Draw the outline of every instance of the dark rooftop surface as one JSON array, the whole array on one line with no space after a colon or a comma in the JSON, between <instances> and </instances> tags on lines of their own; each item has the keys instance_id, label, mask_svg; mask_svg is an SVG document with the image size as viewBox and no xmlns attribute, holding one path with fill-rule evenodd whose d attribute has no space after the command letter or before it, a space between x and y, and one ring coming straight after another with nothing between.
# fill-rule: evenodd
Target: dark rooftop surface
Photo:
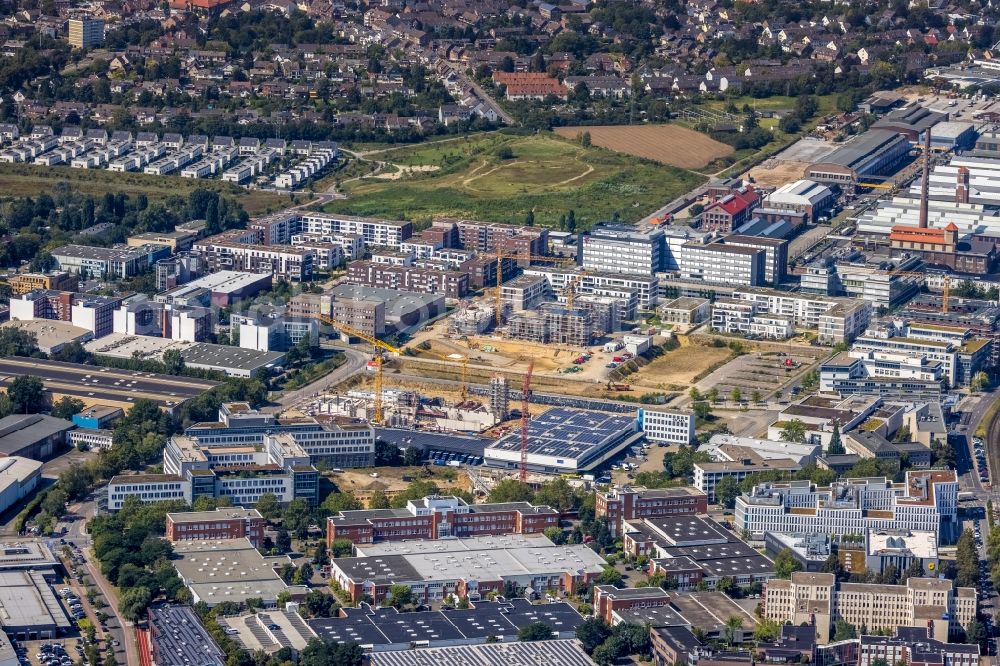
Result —
<instances>
[{"instance_id":1,"label":"dark rooftop surface","mask_svg":"<svg viewBox=\"0 0 1000 666\"><path fill-rule=\"evenodd\" d=\"M342 610L346 617L316 619L308 621L309 626L321 637L344 641L354 641L363 645L383 646L425 640L433 643L437 641L471 641L491 636L515 636L521 627L536 621L544 622L556 632L573 632L583 619L573 607L564 602L534 605L524 599L514 599L503 602L481 602L469 609L400 613L393 608L373 608L365 604L358 608L346 608Z\"/></svg>"}]
</instances>

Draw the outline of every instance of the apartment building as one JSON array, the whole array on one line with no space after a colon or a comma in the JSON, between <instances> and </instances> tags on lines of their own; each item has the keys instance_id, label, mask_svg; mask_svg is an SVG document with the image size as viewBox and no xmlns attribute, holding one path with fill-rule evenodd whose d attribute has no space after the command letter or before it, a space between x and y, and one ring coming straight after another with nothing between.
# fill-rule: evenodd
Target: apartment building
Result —
<instances>
[{"instance_id":1,"label":"apartment building","mask_svg":"<svg viewBox=\"0 0 1000 666\"><path fill-rule=\"evenodd\" d=\"M872 666L883 661L889 664L905 663L914 666L931 666L935 664L942 666L978 666L980 662L980 647L976 644L942 642L935 639L933 628L917 627L897 627L894 636L860 636L859 640L857 666Z\"/></svg>"},{"instance_id":2,"label":"apartment building","mask_svg":"<svg viewBox=\"0 0 1000 666\"><path fill-rule=\"evenodd\" d=\"M271 274L275 277L297 282L311 280L316 261L315 251L287 245L265 245L256 243L256 234L251 234L227 232L200 240L193 247L202 254L212 272L227 270ZM254 239L247 242L248 236Z\"/></svg>"},{"instance_id":3,"label":"apartment building","mask_svg":"<svg viewBox=\"0 0 1000 666\"><path fill-rule=\"evenodd\" d=\"M500 252L503 256L512 256L517 260L517 264L523 267L530 265L530 256L541 256L549 254L548 229L491 223L470 220L445 218L435 220L432 227L423 233L429 241L441 244L443 248L462 248L484 254Z\"/></svg>"},{"instance_id":4,"label":"apartment building","mask_svg":"<svg viewBox=\"0 0 1000 666\"><path fill-rule=\"evenodd\" d=\"M224 507L211 511L166 513L166 539L171 542L184 541L202 541L247 538L255 548L260 548L264 539L264 528L266 522L258 511L252 508Z\"/></svg>"},{"instance_id":5,"label":"apartment building","mask_svg":"<svg viewBox=\"0 0 1000 666\"><path fill-rule=\"evenodd\" d=\"M640 275L652 275L664 269L666 249L664 232L660 229L654 228L643 230L631 225L615 224L597 226L579 240L577 261L585 270L609 273L620 273Z\"/></svg>"},{"instance_id":6,"label":"apartment building","mask_svg":"<svg viewBox=\"0 0 1000 666\"><path fill-rule=\"evenodd\" d=\"M299 233L292 235L290 244L294 246L321 247L332 245L339 247L342 256L342 260L351 261L364 258L365 246L363 237L356 234L340 234L330 235Z\"/></svg>"},{"instance_id":7,"label":"apartment building","mask_svg":"<svg viewBox=\"0 0 1000 666\"><path fill-rule=\"evenodd\" d=\"M522 275L509 282L504 283L501 287L501 300L505 305L509 305L514 312L520 312L534 309L548 298L550 294L548 281L542 276Z\"/></svg>"},{"instance_id":8,"label":"apartment building","mask_svg":"<svg viewBox=\"0 0 1000 666\"><path fill-rule=\"evenodd\" d=\"M817 330L819 343L832 345L841 342L851 342L868 328L872 317L872 307L870 303L851 299L820 296L813 296L758 287L745 287L734 290L733 299L754 303L754 314L768 314L789 318L794 327Z\"/></svg>"},{"instance_id":9,"label":"apartment building","mask_svg":"<svg viewBox=\"0 0 1000 666\"><path fill-rule=\"evenodd\" d=\"M68 22L68 41L72 47L83 49L101 45L104 41L105 21L91 17L82 17L80 18L70 18Z\"/></svg>"},{"instance_id":10,"label":"apartment building","mask_svg":"<svg viewBox=\"0 0 1000 666\"><path fill-rule=\"evenodd\" d=\"M595 501L595 515L599 518L606 518L613 537L621 536L624 522L630 520L685 515L697 515L707 513L708 499L704 493L690 487L682 487L659 489L626 486L605 491L597 491Z\"/></svg>"},{"instance_id":11,"label":"apartment building","mask_svg":"<svg viewBox=\"0 0 1000 666\"><path fill-rule=\"evenodd\" d=\"M114 313L121 299L60 291L39 289L10 299L10 319L24 321L39 319L46 319L64 321L92 332L95 339L113 333L113 323Z\"/></svg>"},{"instance_id":12,"label":"apartment building","mask_svg":"<svg viewBox=\"0 0 1000 666\"><path fill-rule=\"evenodd\" d=\"M292 242L292 237L297 234L308 234L322 237L359 236L367 247L399 247L400 243L412 236L412 223L407 221L394 221L308 211L287 211L280 213L251 220L247 229L259 231L262 236L262 243L266 245L278 245Z\"/></svg>"},{"instance_id":13,"label":"apartment building","mask_svg":"<svg viewBox=\"0 0 1000 666\"><path fill-rule=\"evenodd\" d=\"M719 298L712 305L712 314L711 321L713 331L770 339L783 340L793 336L795 331L792 317L758 312L758 306L753 302L731 298Z\"/></svg>"},{"instance_id":14,"label":"apartment building","mask_svg":"<svg viewBox=\"0 0 1000 666\"><path fill-rule=\"evenodd\" d=\"M878 265L871 265L860 263L839 262L833 263L819 260L806 265L806 272L801 278L801 292L835 296L846 296L867 301L875 307L892 308L907 301L919 291L924 281L919 275L913 275L910 271L916 268L915 262L902 262L896 270L890 271Z\"/></svg>"},{"instance_id":15,"label":"apartment building","mask_svg":"<svg viewBox=\"0 0 1000 666\"><path fill-rule=\"evenodd\" d=\"M664 589L657 587L620 588L608 585L595 585L593 589L593 606L595 615L605 620L609 626L615 624L614 617L616 611L637 608L661 608L670 606L671 597Z\"/></svg>"},{"instance_id":16,"label":"apartment building","mask_svg":"<svg viewBox=\"0 0 1000 666\"><path fill-rule=\"evenodd\" d=\"M691 280L698 280L715 284L746 286L757 286L765 284L766 275L767 251L756 247L744 247L716 242L704 244L700 243L687 243L683 246L679 264L682 279Z\"/></svg>"},{"instance_id":17,"label":"apartment building","mask_svg":"<svg viewBox=\"0 0 1000 666\"><path fill-rule=\"evenodd\" d=\"M905 585L837 583L834 574L794 572L789 580L773 579L767 583L764 596L764 617L782 623L789 622L795 626L803 623L815 625L819 644L831 643L833 627L839 619L858 627L864 626L871 630L894 630L898 627L924 627L935 640L946 642L950 636L965 628L976 617L977 607L975 588L954 588L952 580L931 578L909 578Z\"/></svg>"},{"instance_id":18,"label":"apartment building","mask_svg":"<svg viewBox=\"0 0 1000 666\"><path fill-rule=\"evenodd\" d=\"M835 483L829 487L818 487L808 481L760 484L736 499L734 527L761 538L768 532L802 533L823 532L833 534L862 534L866 529L936 531L943 543L956 539L958 530L957 507L958 482L954 470L912 470L907 472L904 483L895 483L884 478L852 479Z\"/></svg>"},{"instance_id":19,"label":"apartment building","mask_svg":"<svg viewBox=\"0 0 1000 666\"><path fill-rule=\"evenodd\" d=\"M639 428L644 431L647 441L663 444L689 444L695 440L695 420L694 414L646 408L639 408L638 413Z\"/></svg>"},{"instance_id":20,"label":"apartment building","mask_svg":"<svg viewBox=\"0 0 1000 666\"><path fill-rule=\"evenodd\" d=\"M610 297L618 299L622 302L622 321L630 321L635 319L637 308L646 309L653 309L659 300L660 290L660 282L657 276L630 275L623 273L600 273L587 271L581 276L577 270L561 268L533 266L524 269L523 275L544 276L549 283L550 292L557 295L563 295L568 284L573 282L576 296L589 295Z\"/></svg>"},{"instance_id":21,"label":"apartment building","mask_svg":"<svg viewBox=\"0 0 1000 666\"><path fill-rule=\"evenodd\" d=\"M469 504L456 496L428 496L418 500L409 500L405 508L350 511L343 511L327 519L327 547L332 548L334 540L345 539L355 544L363 544L420 539L439 539L447 537L467 537L487 535L524 534L541 534L547 527L559 526L559 512L547 506L536 506L526 502L515 502L499 504Z\"/></svg>"},{"instance_id":22,"label":"apartment building","mask_svg":"<svg viewBox=\"0 0 1000 666\"><path fill-rule=\"evenodd\" d=\"M59 269L81 277L100 278L105 276L121 278L133 277L151 267L156 261L170 256L170 249L162 245L146 245L139 247L110 248L76 245L71 244L54 249L51 254Z\"/></svg>"},{"instance_id":23,"label":"apartment building","mask_svg":"<svg viewBox=\"0 0 1000 666\"><path fill-rule=\"evenodd\" d=\"M347 281L351 283L365 286L422 293L442 294L450 298L463 298L469 293L469 275L463 272L381 264L370 261L355 261L348 264Z\"/></svg>"},{"instance_id":24,"label":"apartment building","mask_svg":"<svg viewBox=\"0 0 1000 666\"><path fill-rule=\"evenodd\" d=\"M590 313L587 309L578 307L570 308L554 303L544 303L535 310L518 312L510 317L507 324L507 333L510 338L528 340L545 344L552 343L583 347L590 345L594 331L593 321Z\"/></svg>"}]
</instances>

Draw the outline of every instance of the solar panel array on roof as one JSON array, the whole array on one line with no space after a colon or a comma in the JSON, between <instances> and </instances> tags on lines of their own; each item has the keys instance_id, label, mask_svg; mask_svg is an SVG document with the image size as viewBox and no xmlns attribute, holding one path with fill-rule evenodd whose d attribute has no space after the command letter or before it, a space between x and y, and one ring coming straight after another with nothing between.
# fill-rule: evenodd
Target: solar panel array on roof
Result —
<instances>
[{"instance_id":1,"label":"solar panel array on roof","mask_svg":"<svg viewBox=\"0 0 1000 666\"><path fill-rule=\"evenodd\" d=\"M202 625L196 614L188 606L165 606L149 610L151 642L154 662L160 666L222 666L225 662L225 655Z\"/></svg>"},{"instance_id":2,"label":"solar panel array on roof","mask_svg":"<svg viewBox=\"0 0 1000 666\"><path fill-rule=\"evenodd\" d=\"M595 663L588 657L577 640L544 641L488 644L390 652L376 652L371 655L371 666L441 666L446 664L450 666L494 666L501 663L507 666L537 666L541 664L565 666L591 666Z\"/></svg>"},{"instance_id":3,"label":"solar panel array on roof","mask_svg":"<svg viewBox=\"0 0 1000 666\"><path fill-rule=\"evenodd\" d=\"M634 431L636 427L635 417L582 411L563 408L554 408L530 419L528 435L528 451L533 454L580 459L585 458L604 445ZM488 448L506 450L520 450L520 434L514 433L502 438Z\"/></svg>"}]
</instances>

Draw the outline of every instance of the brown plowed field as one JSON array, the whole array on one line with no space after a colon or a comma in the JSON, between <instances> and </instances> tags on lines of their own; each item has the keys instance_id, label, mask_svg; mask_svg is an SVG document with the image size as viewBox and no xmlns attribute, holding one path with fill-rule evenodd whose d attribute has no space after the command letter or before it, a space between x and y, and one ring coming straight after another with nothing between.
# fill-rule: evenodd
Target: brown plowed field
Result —
<instances>
[{"instance_id":1,"label":"brown plowed field","mask_svg":"<svg viewBox=\"0 0 1000 666\"><path fill-rule=\"evenodd\" d=\"M678 125L663 124L659 125L624 126L580 126L555 128L554 132L564 137L573 138L589 131L593 145L618 152L642 157L665 164L682 168L700 168L714 160L732 153L733 148L696 131Z\"/></svg>"}]
</instances>

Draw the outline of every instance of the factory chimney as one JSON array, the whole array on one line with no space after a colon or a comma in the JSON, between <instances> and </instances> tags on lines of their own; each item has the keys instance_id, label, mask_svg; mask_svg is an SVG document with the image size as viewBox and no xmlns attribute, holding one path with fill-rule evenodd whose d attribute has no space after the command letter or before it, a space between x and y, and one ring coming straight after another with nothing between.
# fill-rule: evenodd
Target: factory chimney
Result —
<instances>
[{"instance_id":1,"label":"factory chimney","mask_svg":"<svg viewBox=\"0 0 1000 666\"><path fill-rule=\"evenodd\" d=\"M969 193L970 173L967 167L960 167L958 170L957 179L955 199L956 203L963 204L969 203Z\"/></svg>"},{"instance_id":2,"label":"factory chimney","mask_svg":"<svg viewBox=\"0 0 1000 666\"><path fill-rule=\"evenodd\" d=\"M926 229L928 226L928 206L929 174L930 140L930 131L928 127L925 131L924 151L923 158L920 207L919 216L918 227Z\"/></svg>"}]
</instances>

